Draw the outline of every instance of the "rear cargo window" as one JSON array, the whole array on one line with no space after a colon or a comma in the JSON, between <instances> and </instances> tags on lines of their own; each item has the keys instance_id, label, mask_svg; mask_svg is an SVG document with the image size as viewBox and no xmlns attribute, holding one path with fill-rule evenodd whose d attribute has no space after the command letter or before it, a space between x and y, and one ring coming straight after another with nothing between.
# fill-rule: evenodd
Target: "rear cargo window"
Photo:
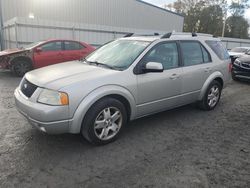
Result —
<instances>
[{"instance_id":1,"label":"rear cargo window","mask_svg":"<svg viewBox=\"0 0 250 188\"><path fill-rule=\"evenodd\" d=\"M222 60L230 59L230 57L227 51L224 47L222 43L219 41L212 41L208 40L207 42L206 40L206 43L215 53L218 57Z\"/></svg>"}]
</instances>

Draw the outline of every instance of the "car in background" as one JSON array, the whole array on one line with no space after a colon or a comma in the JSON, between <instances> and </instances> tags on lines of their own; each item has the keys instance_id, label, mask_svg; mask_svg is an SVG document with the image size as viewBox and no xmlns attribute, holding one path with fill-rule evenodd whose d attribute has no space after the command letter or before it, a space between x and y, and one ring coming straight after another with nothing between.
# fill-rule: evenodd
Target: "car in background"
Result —
<instances>
[{"instance_id":1,"label":"car in background","mask_svg":"<svg viewBox=\"0 0 250 188\"><path fill-rule=\"evenodd\" d=\"M234 60L241 56L249 52L250 52L250 47L236 47L232 49L228 52L232 60L232 62L236 61Z\"/></svg>"},{"instance_id":2,"label":"car in background","mask_svg":"<svg viewBox=\"0 0 250 188\"><path fill-rule=\"evenodd\" d=\"M48 40L44 41L36 42L26 46L25 48L10 49L0 52L0 68L5 69L9 69L16 75L21 77L27 72L33 69L39 68L54 64L75 60L79 60L85 57L96 49L87 43L70 40Z\"/></svg>"},{"instance_id":3,"label":"car in background","mask_svg":"<svg viewBox=\"0 0 250 188\"><path fill-rule=\"evenodd\" d=\"M250 80L250 51L248 52L244 55L241 56L234 61L232 67L232 76L233 80L237 80L235 81L242 79L246 80Z\"/></svg>"}]
</instances>

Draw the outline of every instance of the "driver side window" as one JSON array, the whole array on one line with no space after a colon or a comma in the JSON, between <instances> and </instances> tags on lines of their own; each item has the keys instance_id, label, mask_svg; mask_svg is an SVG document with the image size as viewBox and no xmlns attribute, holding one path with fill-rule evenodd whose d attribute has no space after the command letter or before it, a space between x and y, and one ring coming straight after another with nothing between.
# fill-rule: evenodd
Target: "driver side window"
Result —
<instances>
[{"instance_id":1,"label":"driver side window","mask_svg":"<svg viewBox=\"0 0 250 188\"><path fill-rule=\"evenodd\" d=\"M169 42L167 43L163 43L159 44L154 47L144 56L143 60L143 64L145 64L149 62L155 62L162 63L164 70L175 68L177 68L179 63L178 57L178 53L177 44L174 42Z\"/></svg>"}]
</instances>

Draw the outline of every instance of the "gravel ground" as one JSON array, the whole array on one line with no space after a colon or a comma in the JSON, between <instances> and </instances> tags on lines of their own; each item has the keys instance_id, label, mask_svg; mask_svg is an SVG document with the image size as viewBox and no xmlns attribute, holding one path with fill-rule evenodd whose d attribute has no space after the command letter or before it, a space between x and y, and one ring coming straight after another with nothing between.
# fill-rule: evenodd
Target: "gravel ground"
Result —
<instances>
[{"instance_id":1,"label":"gravel ground","mask_svg":"<svg viewBox=\"0 0 250 188\"><path fill-rule=\"evenodd\" d=\"M25 119L19 114L15 108L13 97L13 91L21 79L10 76L10 72L0 72L0 187L88 187L145 187L149 188L154 187L214 187L250 187L250 83L233 82L225 89L220 103L214 111L206 112L198 110L193 104L134 121L129 124L120 138L115 142L106 146L96 147L89 144L79 135L46 135L31 127Z\"/></svg>"}]
</instances>

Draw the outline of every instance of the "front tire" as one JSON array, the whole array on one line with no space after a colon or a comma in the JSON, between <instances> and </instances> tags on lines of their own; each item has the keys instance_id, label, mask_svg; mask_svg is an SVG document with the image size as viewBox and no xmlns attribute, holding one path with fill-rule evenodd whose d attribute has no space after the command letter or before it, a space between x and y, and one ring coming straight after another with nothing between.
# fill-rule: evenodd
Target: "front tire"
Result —
<instances>
[{"instance_id":1,"label":"front tire","mask_svg":"<svg viewBox=\"0 0 250 188\"><path fill-rule=\"evenodd\" d=\"M221 95L222 90L222 86L218 81L214 80L215 81L212 81L207 89L207 90L202 100L198 103L199 107L203 110L208 110L206 111L212 110L216 107L219 102Z\"/></svg>"},{"instance_id":2,"label":"front tire","mask_svg":"<svg viewBox=\"0 0 250 188\"><path fill-rule=\"evenodd\" d=\"M127 121L127 114L126 110L124 106L119 100L112 98L107 97L102 99L97 102L90 108L85 117L82 125L82 129L81 132L84 137L85 138L91 143L95 144L96 145L103 145L112 142L117 139L117 138L120 134Z\"/></svg>"},{"instance_id":3,"label":"front tire","mask_svg":"<svg viewBox=\"0 0 250 188\"><path fill-rule=\"evenodd\" d=\"M17 60L13 63L12 67L12 71L15 75L19 77L23 77L25 74L26 73L31 70L32 70L32 66L30 62L23 60Z\"/></svg>"}]
</instances>

